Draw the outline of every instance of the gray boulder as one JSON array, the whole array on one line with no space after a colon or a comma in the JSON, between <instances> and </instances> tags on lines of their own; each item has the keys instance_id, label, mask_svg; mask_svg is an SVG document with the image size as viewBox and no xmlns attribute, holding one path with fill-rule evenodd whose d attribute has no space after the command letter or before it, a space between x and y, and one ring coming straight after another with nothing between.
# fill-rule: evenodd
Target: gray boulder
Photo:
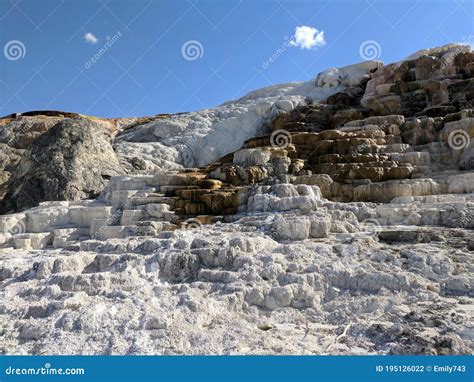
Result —
<instances>
[{"instance_id":1,"label":"gray boulder","mask_svg":"<svg viewBox=\"0 0 474 382\"><path fill-rule=\"evenodd\" d=\"M86 118L71 118L62 120L45 133L33 141L25 152L7 186L7 192L0 205L0 213L9 213L23 210L36 206L42 201L61 200L76 200L97 197L112 176L124 174L124 170L121 166L109 141L108 131L100 124Z\"/></svg>"}]
</instances>

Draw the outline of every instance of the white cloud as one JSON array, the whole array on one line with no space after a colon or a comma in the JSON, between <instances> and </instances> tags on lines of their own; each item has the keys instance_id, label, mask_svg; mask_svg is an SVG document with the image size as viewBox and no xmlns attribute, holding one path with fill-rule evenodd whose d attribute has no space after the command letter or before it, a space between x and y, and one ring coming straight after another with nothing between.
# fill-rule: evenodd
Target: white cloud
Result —
<instances>
[{"instance_id":1,"label":"white cloud","mask_svg":"<svg viewBox=\"0 0 474 382\"><path fill-rule=\"evenodd\" d=\"M324 36L324 31L320 31L315 28L307 26L297 26L295 29L295 33L293 38L290 42L290 45L304 49L309 49L322 46L326 44Z\"/></svg>"},{"instance_id":2,"label":"white cloud","mask_svg":"<svg viewBox=\"0 0 474 382\"><path fill-rule=\"evenodd\" d=\"M93 34L89 32L83 36L86 42L90 43L95 44L99 41L97 37Z\"/></svg>"}]
</instances>

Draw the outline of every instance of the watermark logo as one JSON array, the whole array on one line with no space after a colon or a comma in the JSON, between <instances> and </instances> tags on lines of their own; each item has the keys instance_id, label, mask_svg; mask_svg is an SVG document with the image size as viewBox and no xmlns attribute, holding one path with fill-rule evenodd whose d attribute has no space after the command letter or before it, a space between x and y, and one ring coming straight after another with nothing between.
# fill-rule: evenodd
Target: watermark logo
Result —
<instances>
[{"instance_id":1,"label":"watermark logo","mask_svg":"<svg viewBox=\"0 0 474 382\"><path fill-rule=\"evenodd\" d=\"M15 367L11 366L7 367L4 371L6 375L59 375L85 375L85 368L53 368L50 363L46 363L41 367Z\"/></svg>"},{"instance_id":2,"label":"watermark logo","mask_svg":"<svg viewBox=\"0 0 474 382\"><path fill-rule=\"evenodd\" d=\"M182 45L181 49L181 53L183 58L189 61L194 61L202 58L204 54L204 50L203 46L199 41L195 40L188 40Z\"/></svg>"},{"instance_id":3,"label":"watermark logo","mask_svg":"<svg viewBox=\"0 0 474 382\"><path fill-rule=\"evenodd\" d=\"M377 232L381 231L381 225L380 221L374 218L367 218L361 222L367 229L367 231L372 232Z\"/></svg>"},{"instance_id":4,"label":"watermark logo","mask_svg":"<svg viewBox=\"0 0 474 382\"><path fill-rule=\"evenodd\" d=\"M362 59L367 60L375 60L379 58L382 50L380 45L377 41L373 40L367 40L362 43L359 48L359 53Z\"/></svg>"},{"instance_id":5,"label":"watermark logo","mask_svg":"<svg viewBox=\"0 0 474 382\"><path fill-rule=\"evenodd\" d=\"M186 230L193 229L197 229L201 228L202 224L198 219L194 218L191 218L186 220L182 223L182 227L181 228Z\"/></svg>"},{"instance_id":6,"label":"watermark logo","mask_svg":"<svg viewBox=\"0 0 474 382\"><path fill-rule=\"evenodd\" d=\"M466 51L465 45L469 45L469 46L473 47L474 40L474 36L472 35L468 35L470 36L463 36L462 43L461 41L460 46L453 50L451 53L443 55L440 60L441 62L441 68L444 69L451 65L454 65L453 61L456 56L461 53Z\"/></svg>"},{"instance_id":7,"label":"watermark logo","mask_svg":"<svg viewBox=\"0 0 474 382\"><path fill-rule=\"evenodd\" d=\"M8 231L11 235L15 235L22 234L26 232L26 224L23 222L25 221L19 221Z\"/></svg>"},{"instance_id":8,"label":"watermark logo","mask_svg":"<svg viewBox=\"0 0 474 382\"><path fill-rule=\"evenodd\" d=\"M355 150L355 154L357 154L368 153L366 152L370 149L371 145L367 143L363 143L363 144L356 146Z\"/></svg>"},{"instance_id":9,"label":"watermark logo","mask_svg":"<svg viewBox=\"0 0 474 382\"><path fill-rule=\"evenodd\" d=\"M101 227L99 227L94 236L96 240L104 240L107 238L106 231L107 227L111 225L118 225L120 224L120 220L123 213L123 210L119 208L109 217Z\"/></svg>"},{"instance_id":10,"label":"watermark logo","mask_svg":"<svg viewBox=\"0 0 474 382\"><path fill-rule=\"evenodd\" d=\"M468 133L464 130L460 129L456 129L451 132L450 133L448 137L448 144L452 149L457 150L461 150L465 148L469 145L470 141L470 137Z\"/></svg>"},{"instance_id":11,"label":"watermark logo","mask_svg":"<svg viewBox=\"0 0 474 382\"><path fill-rule=\"evenodd\" d=\"M275 51L267 60L262 63L262 68L265 70L269 68L271 64L272 64L285 52L288 47L292 46L292 42L294 42L294 38L291 39L286 36L285 35L283 44L277 49Z\"/></svg>"},{"instance_id":12,"label":"watermark logo","mask_svg":"<svg viewBox=\"0 0 474 382\"><path fill-rule=\"evenodd\" d=\"M271 134L270 139L271 146L274 148L279 148L283 149L288 147L292 142L291 134L288 131L281 129L277 130L276 130Z\"/></svg>"},{"instance_id":13,"label":"watermark logo","mask_svg":"<svg viewBox=\"0 0 474 382\"><path fill-rule=\"evenodd\" d=\"M30 127L27 125L22 125L18 132L16 133L14 137L13 137L7 141L7 145L11 147L15 147L16 144L19 139L22 138L23 135L27 133Z\"/></svg>"},{"instance_id":14,"label":"watermark logo","mask_svg":"<svg viewBox=\"0 0 474 382\"><path fill-rule=\"evenodd\" d=\"M85 69L90 69L92 66L94 64L101 59L102 56L123 36L120 30L117 33L112 36L107 36L106 38L106 42L101 49L84 64Z\"/></svg>"},{"instance_id":15,"label":"watermark logo","mask_svg":"<svg viewBox=\"0 0 474 382\"><path fill-rule=\"evenodd\" d=\"M4 47L4 55L8 60L12 61L16 61L24 58L26 54L26 48L22 41L16 40L12 40L8 42L7 42Z\"/></svg>"}]
</instances>

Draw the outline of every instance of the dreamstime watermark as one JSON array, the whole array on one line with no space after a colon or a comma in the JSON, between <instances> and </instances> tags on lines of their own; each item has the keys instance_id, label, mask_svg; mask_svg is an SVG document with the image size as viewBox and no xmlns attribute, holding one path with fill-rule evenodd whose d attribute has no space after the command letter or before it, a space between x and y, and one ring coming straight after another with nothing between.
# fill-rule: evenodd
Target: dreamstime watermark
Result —
<instances>
[{"instance_id":1,"label":"dreamstime watermark","mask_svg":"<svg viewBox=\"0 0 474 382\"><path fill-rule=\"evenodd\" d=\"M366 228L368 232L377 233L381 231L382 230L381 223L378 219L374 218L366 218L361 222Z\"/></svg>"},{"instance_id":2,"label":"dreamstime watermark","mask_svg":"<svg viewBox=\"0 0 474 382\"><path fill-rule=\"evenodd\" d=\"M471 47L474 43L474 35L467 35L469 36L464 36L463 35L461 44L467 45L471 45Z\"/></svg>"},{"instance_id":3,"label":"dreamstime watermark","mask_svg":"<svg viewBox=\"0 0 474 382\"><path fill-rule=\"evenodd\" d=\"M202 58L204 54L204 50L203 46L199 41L195 40L188 40L182 45L181 50L182 57L186 60L190 61L194 61Z\"/></svg>"},{"instance_id":4,"label":"dreamstime watermark","mask_svg":"<svg viewBox=\"0 0 474 382\"><path fill-rule=\"evenodd\" d=\"M112 36L107 36L106 39L107 40L103 47L93 56L84 64L85 69L89 69L93 66L92 65L99 61L102 56L123 36L120 30L117 33Z\"/></svg>"},{"instance_id":5,"label":"dreamstime watermark","mask_svg":"<svg viewBox=\"0 0 474 382\"><path fill-rule=\"evenodd\" d=\"M194 218L192 218L185 220L182 224L181 229L187 230L192 229L200 229L202 225L202 224L198 219Z\"/></svg>"},{"instance_id":6,"label":"dreamstime watermark","mask_svg":"<svg viewBox=\"0 0 474 382\"><path fill-rule=\"evenodd\" d=\"M22 125L18 132L10 139L7 141L7 145L14 148L19 139L23 137L23 135L27 133L29 131L30 127L31 126L24 124L26 125Z\"/></svg>"},{"instance_id":7,"label":"dreamstime watermark","mask_svg":"<svg viewBox=\"0 0 474 382\"><path fill-rule=\"evenodd\" d=\"M104 232L106 228L107 227L111 225L118 225L122 216L123 213L123 209L118 209L105 221L104 225L100 226L97 230L94 236L96 240L104 240L106 237L105 232Z\"/></svg>"},{"instance_id":8,"label":"dreamstime watermark","mask_svg":"<svg viewBox=\"0 0 474 382\"><path fill-rule=\"evenodd\" d=\"M194 167L195 163L194 162L194 158L192 149L193 145L195 145L197 141L197 137L193 135L188 142L184 143L184 147L180 150L181 162L183 164L187 167Z\"/></svg>"},{"instance_id":9,"label":"dreamstime watermark","mask_svg":"<svg viewBox=\"0 0 474 382\"><path fill-rule=\"evenodd\" d=\"M270 143L273 148L279 148L284 149L288 147L292 142L291 134L287 131L282 129L277 130L273 131L270 137Z\"/></svg>"},{"instance_id":10,"label":"dreamstime watermark","mask_svg":"<svg viewBox=\"0 0 474 382\"><path fill-rule=\"evenodd\" d=\"M262 63L262 68L265 70L279 58L286 50L288 48L292 46L292 41L294 41L293 37L292 39L288 38L288 36L284 36L284 42L281 47L278 48L267 60Z\"/></svg>"},{"instance_id":11,"label":"dreamstime watermark","mask_svg":"<svg viewBox=\"0 0 474 382\"><path fill-rule=\"evenodd\" d=\"M3 52L4 52L4 56L9 60L12 61L16 61L24 58L26 54L26 48L23 42L22 42L18 40L11 40L5 44Z\"/></svg>"},{"instance_id":12,"label":"dreamstime watermark","mask_svg":"<svg viewBox=\"0 0 474 382\"><path fill-rule=\"evenodd\" d=\"M467 147L470 143L470 137L468 133L464 130L460 129L454 129L456 130L451 131L448 136L448 143L449 147L455 150L461 150Z\"/></svg>"},{"instance_id":13,"label":"dreamstime watermark","mask_svg":"<svg viewBox=\"0 0 474 382\"><path fill-rule=\"evenodd\" d=\"M359 54L362 59L367 60L375 60L379 58L381 54L382 50L380 45L377 41L373 40L367 40L363 42L362 42L360 46L359 47Z\"/></svg>"},{"instance_id":14,"label":"dreamstime watermark","mask_svg":"<svg viewBox=\"0 0 474 382\"><path fill-rule=\"evenodd\" d=\"M458 55L458 54L466 51L465 45L467 45L471 46L471 49L474 45L474 35L469 35L468 37L464 36L462 41L458 47L454 49L454 51L447 55L443 55L441 58L441 65L442 69L446 68L447 67L451 64L452 66L454 58Z\"/></svg>"},{"instance_id":15,"label":"dreamstime watermark","mask_svg":"<svg viewBox=\"0 0 474 382\"><path fill-rule=\"evenodd\" d=\"M22 234L26 232L26 225L24 221L22 220L20 220L11 228L7 231L12 235L15 235Z\"/></svg>"},{"instance_id":16,"label":"dreamstime watermark","mask_svg":"<svg viewBox=\"0 0 474 382\"><path fill-rule=\"evenodd\" d=\"M363 143L363 144L356 146L354 154L361 154L366 153L370 150L371 146L371 145L367 143Z\"/></svg>"},{"instance_id":17,"label":"dreamstime watermark","mask_svg":"<svg viewBox=\"0 0 474 382\"><path fill-rule=\"evenodd\" d=\"M85 375L85 368L52 368L50 363L45 363L45 365L41 367L29 368L23 367L19 368L11 366L5 368L5 374L8 375Z\"/></svg>"}]
</instances>

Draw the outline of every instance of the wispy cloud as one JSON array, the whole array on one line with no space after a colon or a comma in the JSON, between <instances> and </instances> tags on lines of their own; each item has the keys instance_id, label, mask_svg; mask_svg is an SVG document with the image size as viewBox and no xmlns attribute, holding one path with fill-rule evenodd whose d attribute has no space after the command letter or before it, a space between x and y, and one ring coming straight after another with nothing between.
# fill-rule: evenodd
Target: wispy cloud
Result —
<instances>
[{"instance_id":1,"label":"wispy cloud","mask_svg":"<svg viewBox=\"0 0 474 382\"><path fill-rule=\"evenodd\" d=\"M98 43L99 40L98 39L95 35L89 32L83 36L86 42L94 44Z\"/></svg>"},{"instance_id":2,"label":"wispy cloud","mask_svg":"<svg viewBox=\"0 0 474 382\"><path fill-rule=\"evenodd\" d=\"M324 35L324 31L320 31L314 27L306 26L297 26L295 29L295 33L293 38L290 42L290 45L304 49L310 49L322 46L326 44Z\"/></svg>"}]
</instances>

